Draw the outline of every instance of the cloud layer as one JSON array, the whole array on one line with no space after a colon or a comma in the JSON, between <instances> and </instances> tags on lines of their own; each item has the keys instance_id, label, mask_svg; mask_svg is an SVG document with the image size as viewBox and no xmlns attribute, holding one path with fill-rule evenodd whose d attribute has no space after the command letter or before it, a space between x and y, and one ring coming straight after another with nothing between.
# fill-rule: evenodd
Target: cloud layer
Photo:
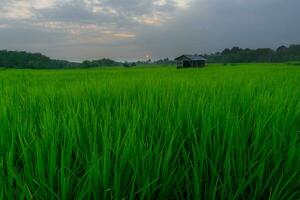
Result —
<instances>
[{"instance_id":1,"label":"cloud layer","mask_svg":"<svg viewBox=\"0 0 300 200\"><path fill-rule=\"evenodd\" d=\"M300 26L296 24L300 16L298 9L300 5L299 0L251 0L129 0L123 1L117 0L1 0L0 5L0 48L34 51L39 51L56 58L76 60L104 57L110 57L116 59L140 59L149 54L156 58L169 56L173 57L182 53L194 53L209 52L236 45L253 47L268 46L272 47L277 45L300 42Z\"/></svg>"}]
</instances>

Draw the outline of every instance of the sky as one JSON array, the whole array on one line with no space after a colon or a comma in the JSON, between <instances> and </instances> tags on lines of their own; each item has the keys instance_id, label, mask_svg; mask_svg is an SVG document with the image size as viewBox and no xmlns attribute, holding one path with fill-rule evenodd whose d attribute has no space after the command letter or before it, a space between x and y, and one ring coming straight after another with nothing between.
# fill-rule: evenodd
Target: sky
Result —
<instances>
[{"instance_id":1,"label":"sky","mask_svg":"<svg viewBox=\"0 0 300 200\"><path fill-rule=\"evenodd\" d=\"M149 56L153 59L157 59L166 57L173 58L182 54L198 54L211 53L235 46L246 48L261 48L266 47L275 48L279 46L300 43L300 0L0 0L0 49L17 50L23 50L33 52L40 52L52 58L79 61L90 59L109 58L117 60L142 60Z\"/></svg>"}]
</instances>

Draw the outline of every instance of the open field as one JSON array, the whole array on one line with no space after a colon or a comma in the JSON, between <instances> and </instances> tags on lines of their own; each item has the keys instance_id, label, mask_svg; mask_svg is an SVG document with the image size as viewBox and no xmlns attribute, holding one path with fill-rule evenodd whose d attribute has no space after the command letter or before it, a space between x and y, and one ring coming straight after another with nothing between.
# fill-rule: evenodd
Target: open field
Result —
<instances>
[{"instance_id":1,"label":"open field","mask_svg":"<svg viewBox=\"0 0 300 200\"><path fill-rule=\"evenodd\" d=\"M284 64L245 64L235 66L211 65L207 68L178 70L174 67L136 68L127 69L117 68L77 70L0 70L0 199L156 199L300 199L300 67Z\"/></svg>"}]
</instances>

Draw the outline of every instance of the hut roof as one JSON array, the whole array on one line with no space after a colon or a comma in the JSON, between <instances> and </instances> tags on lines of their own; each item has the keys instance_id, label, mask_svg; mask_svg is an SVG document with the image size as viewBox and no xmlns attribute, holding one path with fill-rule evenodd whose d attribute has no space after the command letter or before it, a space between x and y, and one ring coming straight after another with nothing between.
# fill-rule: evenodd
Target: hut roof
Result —
<instances>
[{"instance_id":1,"label":"hut roof","mask_svg":"<svg viewBox=\"0 0 300 200\"><path fill-rule=\"evenodd\" d=\"M192 61L206 61L207 59L202 56L198 55L183 55L181 56L176 58L175 60L178 61L186 59Z\"/></svg>"}]
</instances>

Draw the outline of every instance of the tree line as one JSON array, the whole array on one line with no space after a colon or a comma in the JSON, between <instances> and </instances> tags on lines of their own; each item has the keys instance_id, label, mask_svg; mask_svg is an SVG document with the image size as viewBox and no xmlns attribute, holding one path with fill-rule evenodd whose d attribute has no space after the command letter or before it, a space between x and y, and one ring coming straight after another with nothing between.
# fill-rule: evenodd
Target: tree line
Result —
<instances>
[{"instance_id":1,"label":"tree line","mask_svg":"<svg viewBox=\"0 0 300 200\"><path fill-rule=\"evenodd\" d=\"M80 63L52 59L40 53L30 53L22 51L14 51L0 50L0 67L9 68L20 68L43 69L51 69L74 68L102 67L107 66L117 66L132 67L137 65L150 64L175 64L174 60L168 59L168 58L155 61L147 60L149 61L140 61L133 63L126 63L119 62L106 58L95 60L89 61L87 60ZM300 61L300 45L291 45L287 47L285 46L280 46L275 50L268 48L251 49L247 48L244 49L239 47L227 48L220 52L209 54L204 54L203 56L208 59L208 62L215 63L239 63L262 62L277 62Z\"/></svg>"},{"instance_id":2,"label":"tree line","mask_svg":"<svg viewBox=\"0 0 300 200\"><path fill-rule=\"evenodd\" d=\"M207 55L203 55L208 59L208 62L219 63L236 63L259 62L281 62L296 61L300 61L300 45L290 45L289 47L283 46L279 47L275 50L268 48L251 49L247 48L244 49L239 47L234 47L230 49L225 49L221 52L219 52Z\"/></svg>"},{"instance_id":3,"label":"tree line","mask_svg":"<svg viewBox=\"0 0 300 200\"><path fill-rule=\"evenodd\" d=\"M234 47L230 49L228 48L224 49L222 52L218 52L210 54L205 54L201 56L207 58L207 62L212 63L242 63L265 62L283 62L296 61L300 61L300 45L295 44L287 47L285 46L281 46L274 50L270 48L263 48L253 49L245 48L245 49L238 47ZM171 65L176 63L174 60L167 58L161 59L154 61L149 60L144 62L140 61L136 62L136 65L143 64L143 65L148 64Z\"/></svg>"},{"instance_id":4,"label":"tree line","mask_svg":"<svg viewBox=\"0 0 300 200\"><path fill-rule=\"evenodd\" d=\"M59 60L51 59L48 57L39 53L30 53L23 51L13 51L1 50L0 53L0 67L9 68L16 68L23 69L21 68L38 69L52 69L75 68L84 68L93 67L114 66L118 66L122 65L122 63L114 61L113 60L104 58L99 60L87 61L87 60L80 63L66 61L64 60Z\"/></svg>"},{"instance_id":5,"label":"tree line","mask_svg":"<svg viewBox=\"0 0 300 200\"><path fill-rule=\"evenodd\" d=\"M77 65L77 63L68 62L68 61L50 59L50 58L39 53L30 53L22 51L18 52L19 51L11 51L4 50L0 51L0 67L11 68L27 68L36 69L63 68L72 67Z\"/></svg>"},{"instance_id":6,"label":"tree line","mask_svg":"<svg viewBox=\"0 0 300 200\"><path fill-rule=\"evenodd\" d=\"M122 66L122 64L123 63L119 62L106 58L102 58L104 59L89 61L88 60L81 62L83 63L79 64L79 67L103 67L118 66Z\"/></svg>"}]
</instances>

